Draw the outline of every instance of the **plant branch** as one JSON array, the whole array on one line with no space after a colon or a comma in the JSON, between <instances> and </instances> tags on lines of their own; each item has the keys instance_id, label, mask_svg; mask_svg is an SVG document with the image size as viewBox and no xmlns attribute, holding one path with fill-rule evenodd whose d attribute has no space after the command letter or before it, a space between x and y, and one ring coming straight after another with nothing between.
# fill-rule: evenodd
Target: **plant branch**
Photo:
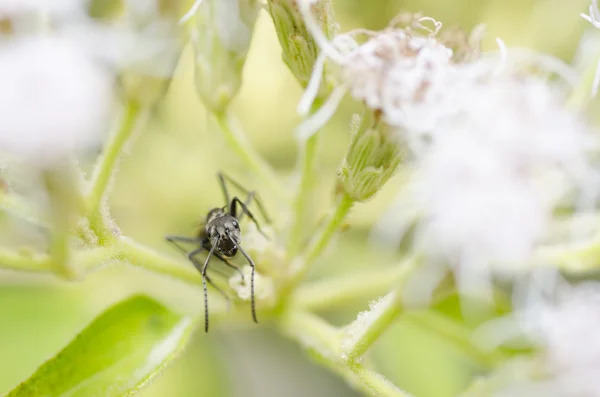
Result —
<instances>
[{"instance_id":1,"label":"plant branch","mask_svg":"<svg viewBox=\"0 0 600 397\"><path fill-rule=\"evenodd\" d=\"M312 310L316 311L330 309L346 304L350 301L355 300L373 298L384 294L398 284L399 280L407 272L407 260L403 264L391 266L379 267L347 275L342 275L328 279L313 282L308 284L300 285L293 296L293 304L306 310Z\"/></svg>"},{"instance_id":2,"label":"plant branch","mask_svg":"<svg viewBox=\"0 0 600 397\"><path fill-rule=\"evenodd\" d=\"M51 273L57 270L49 255L44 254L40 254L18 253L1 248L0 249L0 267L3 269L28 272L42 272Z\"/></svg>"},{"instance_id":3,"label":"plant branch","mask_svg":"<svg viewBox=\"0 0 600 397\"><path fill-rule=\"evenodd\" d=\"M278 177L274 171L253 148L247 138L233 123L228 113L226 111L214 113L217 123L227 142L231 149L243 160L250 170L257 174L268 187L276 194L278 198L282 199L287 202L289 198L288 193L279 181Z\"/></svg>"},{"instance_id":4,"label":"plant branch","mask_svg":"<svg viewBox=\"0 0 600 397\"><path fill-rule=\"evenodd\" d=\"M282 332L292 339L298 342L307 349L310 355L317 361L341 376L357 389L370 396L387 397L410 397L410 394L398 388L387 380L381 375L367 368L355 361L348 361L342 355L340 350L341 334L337 328L333 327L318 317L306 312L293 310L282 314L279 324Z\"/></svg>"},{"instance_id":5,"label":"plant branch","mask_svg":"<svg viewBox=\"0 0 600 397\"><path fill-rule=\"evenodd\" d=\"M301 176L300 181L294 202L293 212L294 216L288 242L288 258L294 258L298 253L301 247L304 236L304 228L306 224L307 214L316 177L315 172L315 161L318 144L319 134L317 133L308 138L302 151L301 164Z\"/></svg>"},{"instance_id":6,"label":"plant branch","mask_svg":"<svg viewBox=\"0 0 600 397\"><path fill-rule=\"evenodd\" d=\"M198 272L192 266L185 266L180 262L170 258L146 246L140 244L128 237L120 237L118 244L118 257L122 260L126 261L137 267L139 267L151 272L164 275L191 284L201 284L201 278Z\"/></svg>"},{"instance_id":7,"label":"plant branch","mask_svg":"<svg viewBox=\"0 0 600 397\"><path fill-rule=\"evenodd\" d=\"M103 211L105 196L117 167L117 163L125 145L136 130L142 123L140 122L148 112L141 110L141 106L134 101L129 101L126 105L124 116L120 128L112 137L106 146L96 166L92 179L89 192L86 198L86 206L90 228L98 235L99 243L102 245L107 243L107 241L113 238L113 234L107 225Z\"/></svg>"}]
</instances>

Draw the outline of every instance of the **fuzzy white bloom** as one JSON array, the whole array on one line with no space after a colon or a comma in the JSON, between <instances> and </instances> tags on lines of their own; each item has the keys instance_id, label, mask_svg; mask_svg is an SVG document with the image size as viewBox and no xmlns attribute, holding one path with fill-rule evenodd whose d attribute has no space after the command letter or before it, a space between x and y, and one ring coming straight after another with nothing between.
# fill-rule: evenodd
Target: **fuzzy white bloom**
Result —
<instances>
[{"instance_id":1,"label":"fuzzy white bloom","mask_svg":"<svg viewBox=\"0 0 600 397\"><path fill-rule=\"evenodd\" d=\"M597 375L600 370L600 340L597 336L597 330L600 325L600 284L589 281L571 285L555 274L550 277L535 274L525 287L522 295L517 295L516 310L512 315L486 324L476 332L476 337L482 342L492 346L509 342L516 337L523 337L540 351L534 362L535 374L529 377L520 375L518 380L510 385L504 385L494 396L511 396L578 397L582 396L591 397L600 396L600 379ZM508 361L507 366L514 365Z\"/></svg>"},{"instance_id":2,"label":"fuzzy white bloom","mask_svg":"<svg viewBox=\"0 0 600 397\"><path fill-rule=\"evenodd\" d=\"M455 271L460 288L466 293L490 292L489 285L494 274L510 275L530 258L536 246L544 237L554 209L570 195L575 196L575 207L591 203L597 195L589 155L593 145L591 133L577 117L563 108L560 95L543 81L532 77L480 73L477 80L462 79L456 90L450 91L454 100L454 113L439 119L430 143L417 156L417 172L410 188L412 202L417 208L421 218L417 225L416 240L420 250L433 258L450 264ZM463 66L465 72L471 73L482 66L475 64ZM384 217L389 229L391 213Z\"/></svg>"},{"instance_id":3,"label":"fuzzy white bloom","mask_svg":"<svg viewBox=\"0 0 600 397\"><path fill-rule=\"evenodd\" d=\"M0 0L0 16L6 17L7 16L13 17L33 13L46 13L57 16L65 16L80 12L83 8L83 2L80 0Z\"/></svg>"},{"instance_id":4,"label":"fuzzy white bloom","mask_svg":"<svg viewBox=\"0 0 600 397\"><path fill-rule=\"evenodd\" d=\"M437 87L445 85L450 79L448 75L451 63L452 51L433 37L441 27L440 23L428 17L423 17L415 21L415 27L428 33L422 36L412 29L394 27L393 21L388 29L378 32L359 30L336 36L332 41L328 41L310 11L311 0L303 0L298 3L306 22L306 26L320 46L322 51L315 65L312 77L298 108L300 114L307 114L318 93L326 57L336 64L340 70L340 85L335 88L328 101L310 118L298 128L297 134L304 139L310 136L324 124L335 111L345 93L349 92L355 99L365 103L370 109L381 112L385 122L391 126L411 130L431 129L430 115L422 117L427 111L420 111L423 108L431 109L430 103L436 102L441 94ZM356 36L367 36L367 41L361 44L356 40ZM435 28L431 29L425 26L425 22L432 22ZM415 114L414 107L419 111Z\"/></svg>"},{"instance_id":5,"label":"fuzzy white bloom","mask_svg":"<svg viewBox=\"0 0 600 397\"><path fill-rule=\"evenodd\" d=\"M45 166L72 151L82 149L99 141L103 132L107 130L107 122L112 99L112 76L91 58L87 51L66 38L57 36L44 37L15 39L0 45L0 145L0 149L17 154L38 165Z\"/></svg>"}]
</instances>

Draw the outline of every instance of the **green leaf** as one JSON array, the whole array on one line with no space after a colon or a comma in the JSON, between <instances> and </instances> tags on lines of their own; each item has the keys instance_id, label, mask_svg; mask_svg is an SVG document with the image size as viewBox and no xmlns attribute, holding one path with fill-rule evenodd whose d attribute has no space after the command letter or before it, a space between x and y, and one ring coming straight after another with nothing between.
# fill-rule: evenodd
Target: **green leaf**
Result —
<instances>
[{"instance_id":1,"label":"green leaf","mask_svg":"<svg viewBox=\"0 0 600 397\"><path fill-rule=\"evenodd\" d=\"M155 375L175 356L185 343L193 326L193 322L190 318L177 315L149 298L136 296L115 305L99 316L68 345L54 357L42 365L31 377L4 397L94 397L131 396Z\"/></svg>"}]
</instances>

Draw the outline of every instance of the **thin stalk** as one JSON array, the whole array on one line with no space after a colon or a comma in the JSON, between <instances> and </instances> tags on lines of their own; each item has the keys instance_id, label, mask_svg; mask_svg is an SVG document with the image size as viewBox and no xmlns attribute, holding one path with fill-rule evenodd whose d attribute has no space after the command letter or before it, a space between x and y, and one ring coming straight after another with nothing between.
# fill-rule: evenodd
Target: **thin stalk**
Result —
<instances>
[{"instance_id":1,"label":"thin stalk","mask_svg":"<svg viewBox=\"0 0 600 397\"><path fill-rule=\"evenodd\" d=\"M386 397L412 397L410 394L400 389L387 380L381 375L355 361L348 361L342 356L340 348L341 344L341 333L337 328L333 327L318 317L306 312L293 310L282 314L279 324L282 333L301 344L316 361L340 375L354 387L369 396Z\"/></svg>"},{"instance_id":2,"label":"thin stalk","mask_svg":"<svg viewBox=\"0 0 600 397\"><path fill-rule=\"evenodd\" d=\"M127 237L121 237L119 240L119 257L137 267L139 267L151 272L168 276L172 278L177 279L190 284L201 284L201 278L199 273L191 266L182 266L181 262L172 259L146 246L142 245Z\"/></svg>"},{"instance_id":3,"label":"thin stalk","mask_svg":"<svg viewBox=\"0 0 600 397\"><path fill-rule=\"evenodd\" d=\"M316 178L315 165L315 161L319 138L320 134L316 133L307 139L302 152L301 163L301 176L293 207L293 219L288 241L288 258L294 258L300 250L304 237L304 231L313 190Z\"/></svg>"},{"instance_id":4,"label":"thin stalk","mask_svg":"<svg viewBox=\"0 0 600 397\"><path fill-rule=\"evenodd\" d=\"M339 200L334 210L328 219L323 229L322 229L309 247L305 256L305 264L304 269L309 264L313 262L321 255L323 251L328 245L331 239L341 226L348 214L354 203L354 200L349 195L344 193Z\"/></svg>"},{"instance_id":5,"label":"thin stalk","mask_svg":"<svg viewBox=\"0 0 600 397\"><path fill-rule=\"evenodd\" d=\"M245 135L234 126L230 117L227 112L214 113L214 116L221 131L231 149L242 159L252 172L259 176L266 185L276 194L278 198L287 202L289 198L288 193L279 181L278 177L274 171L253 148Z\"/></svg>"},{"instance_id":6,"label":"thin stalk","mask_svg":"<svg viewBox=\"0 0 600 397\"><path fill-rule=\"evenodd\" d=\"M119 129L112 137L105 148L98 162L90 185L90 189L86 199L86 205L90 227L98 236L100 245L104 245L114 237L108 226L102 208L106 194L112 179L116 171L118 161L125 145L141 124L142 116L148 114L134 101L130 101L126 104L125 111L121 125Z\"/></svg>"},{"instance_id":7,"label":"thin stalk","mask_svg":"<svg viewBox=\"0 0 600 397\"><path fill-rule=\"evenodd\" d=\"M0 249L0 268L25 272L43 272L50 273L55 271L55 266L50 256L45 254L22 254L14 252L1 248Z\"/></svg>"},{"instance_id":8,"label":"thin stalk","mask_svg":"<svg viewBox=\"0 0 600 397\"><path fill-rule=\"evenodd\" d=\"M373 305L370 311L359 314L359 317L347 327L342 345L343 354L350 360L357 360L362 357L378 338L383 334L402 311L402 307L400 297L400 293L396 291L392 291L377 303Z\"/></svg>"},{"instance_id":9,"label":"thin stalk","mask_svg":"<svg viewBox=\"0 0 600 397\"><path fill-rule=\"evenodd\" d=\"M291 265L294 267L289 277L280 290L280 306L284 305L291 293L298 285L308 271L310 266L319 256L329 243L334 234L340 227L350 210L354 202L346 193L340 199L337 205L329 217L327 222L313 241L308 250L305 258L298 258L297 265Z\"/></svg>"},{"instance_id":10,"label":"thin stalk","mask_svg":"<svg viewBox=\"0 0 600 397\"><path fill-rule=\"evenodd\" d=\"M382 295L397 285L399 281L407 271L408 260L399 265L380 267L351 274L318 281L299 286L293 296L293 304L306 310L311 310L316 311L336 308L349 302L361 299L368 299Z\"/></svg>"}]
</instances>

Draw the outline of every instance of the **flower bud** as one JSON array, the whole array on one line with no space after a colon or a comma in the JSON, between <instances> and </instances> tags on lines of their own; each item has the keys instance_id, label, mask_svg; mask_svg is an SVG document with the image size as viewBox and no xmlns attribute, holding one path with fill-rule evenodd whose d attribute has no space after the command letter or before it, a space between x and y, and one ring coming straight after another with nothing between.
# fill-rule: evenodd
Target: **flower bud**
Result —
<instances>
[{"instance_id":1,"label":"flower bud","mask_svg":"<svg viewBox=\"0 0 600 397\"><path fill-rule=\"evenodd\" d=\"M319 48L313 37L308 31L302 15L298 8L297 0L268 0L268 5L282 49L282 58L302 87L307 88L319 53ZM319 0L312 7L313 12L322 30L327 38L332 39L334 32L334 26L332 9L330 0ZM325 96L329 90L326 83L321 88L320 96Z\"/></svg>"},{"instance_id":2,"label":"flower bud","mask_svg":"<svg viewBox=\"0 0 600 397\"><path fill-rule=\"evenodd\" d=\"M342 165L338 172L338 179L339 189L356 201L364 201L372 197L391 177L402 159L401 145L391 128L386 124L379 122L380 115L376 114L373 116L363 116L362 120L355 119L353 124L351 141Z\"/></svg>"},{"instance_id":3,"label":"flower bud","mask_svg":"<svg viewBox=\"0 0 600 397\"><path fill-rule=\"evenodd\" d=\"M199 6L195 15L196 25L192 35L192 40L196 58L195 70L196 89L202 101L211 111L216 113L224 111L240 89L242 81L242 74L260 4L258 0L205 0Z\"/></svg>"},{"instance_id":4,"label":"flower bud","mask_svg":"<svg viewBox=\"0 0 600 397\"><path fill-rule=\"evenodd\" d=\"M106 53L102 54L115 64L119 72L119 82L124 94L129 100L137 103L144 107L152 106L163 97L171 82L173 73L186 40L185 33L178 23L179 17L187 3L183 0L157 0L135 1L112 0L108 1L94 0L88 6L88 14L99 22L100 27L96 38Z\"/></svg>"}]
</instances>

